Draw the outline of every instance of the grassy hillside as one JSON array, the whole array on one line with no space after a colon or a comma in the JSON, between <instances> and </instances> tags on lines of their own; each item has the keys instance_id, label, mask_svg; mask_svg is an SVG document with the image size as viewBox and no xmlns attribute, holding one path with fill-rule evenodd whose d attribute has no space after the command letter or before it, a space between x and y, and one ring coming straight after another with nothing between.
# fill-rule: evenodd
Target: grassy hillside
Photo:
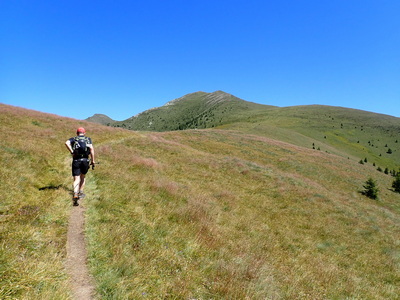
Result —
<instances>
[{"instance_id":1,"label":"grassy hillside","mask_svg":"<svg viewBox=\"0 0 400 300\"><path fill-rule=\"evenodd\" d=\"M141 113L127 120L110 124L110 125L135 130L160 131L170 131L174 130L211 128L225 123L240 119L247 116L256 110L269 108L269 106L262 105L245 101L234 96L221 91L217 91L213 93L198 92L186 95L180 98L174 100L161 107L154 108Z\"/></svg>"},{"instance_id":2,"label":"grassy hillside","mask_svg":"<svg viewBox=\"0 0 400 300\"><path fill-rule=\"evenodd\" d=\"M238 122L222 125L217 128L239 130L243 132L270 137L308 148L313 148L350 158L358 161L367 159L368 164L375 164L376 168L380 167L384 171L387 167L389 171L398 170L400 163L400 118L358 110L338 107L313 105L309 106L299 106L270 109L259 112L251 117Z\"/></svg>"},{"instance_id":3,"label":"grassy hillside","mask_svg":"<svg viewBox=\"0 0 400 300\"><path fill-rule=\"evenodd\" d=\"M69 157L63 144L77 126L84 126L94 141L101 164L90 175L85 204L87 208L86 232L89 244L89 263L96 282L98 295L103 299L395 299L400 295L400 195L390 190L393 177L377 171L372 162L362 165L345 153L354 147L339 149L340 144L328 143L330 124L318 124L327 128L327 139L316 134L290 130L298 127L295 122L274 128L279 121L275 114L260 114L259 119L229 126L239 130L191 130L172 132L136 132L68 119L2 105L0 114L2 146L0 171L2 191L8 191L1 201L1 269L0 298L37 299L66 299L70 297L64 268L66 223L70 204ZM371 200L360 193L368 177L375 178L380 189L379 200ZM311 149L309 141L320 142L321 151ZM307 122L298 117L298 123Z\"/></svg>"}]
</instances>

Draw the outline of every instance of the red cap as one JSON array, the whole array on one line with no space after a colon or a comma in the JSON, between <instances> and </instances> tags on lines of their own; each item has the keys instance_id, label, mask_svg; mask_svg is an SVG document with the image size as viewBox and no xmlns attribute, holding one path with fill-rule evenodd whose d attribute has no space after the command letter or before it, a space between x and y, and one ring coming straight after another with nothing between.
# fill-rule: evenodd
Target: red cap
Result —
<instances>
[{"instance_id":1,"label":"red cap","mask_svg":"<svg viewBox=\"0 0 400 300\"><path fill-rule=\"evenodd\" d=\"M81 134L81 133L85 134L86 132L84 128L83 127L79 127L77 130L77 134Z\"/></svg>"}]
</instances>

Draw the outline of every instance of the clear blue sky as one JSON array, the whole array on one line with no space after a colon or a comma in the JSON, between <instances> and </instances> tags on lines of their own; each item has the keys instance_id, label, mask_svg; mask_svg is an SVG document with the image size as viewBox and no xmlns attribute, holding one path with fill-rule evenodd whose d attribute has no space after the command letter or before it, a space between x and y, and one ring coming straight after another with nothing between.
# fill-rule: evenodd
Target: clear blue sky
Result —
<instances>
[{"instance_id":1,"label":"clear blue sky","mask_svg":"<svg viewBox=\"0 0 400 300\"><path fill-rule=\"evenodd\" d=\"M223 90L245 100L269 105L284 106L319 104L349 107L400 117L400 0L289 0L285 1L251 0L142 0L83 1L71 0L1 0L0 5L0 102L74 118L83 119L98 113L103 113L116 120L123 120L152 107L161 106L167 102L191 92Z\"/></svg>"}]
</instances>

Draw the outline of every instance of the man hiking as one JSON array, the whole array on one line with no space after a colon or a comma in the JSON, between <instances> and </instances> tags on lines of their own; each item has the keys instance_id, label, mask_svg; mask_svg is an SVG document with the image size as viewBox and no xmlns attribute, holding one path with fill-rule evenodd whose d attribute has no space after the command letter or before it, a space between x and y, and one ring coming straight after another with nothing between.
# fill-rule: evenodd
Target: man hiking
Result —
<instances>
[{"instance_id":1,"label":"man hiking","mask_svg":"<svg viewBox=\"0 0 400 300\"><path fill-rule=\"evenodd\" d=\"M94 148L92 144L91 138L85 136L86 132L82 126L77 129L77 136L71 138L64 143L72 155L73 160L72 163L73 188L74 192L73 199L74 206L78 206L78 200L84 197L85 176L89 169L89 154L91 158L91 162L90 164L94 166L95 163Z\"/></svg>"}]
</instances>

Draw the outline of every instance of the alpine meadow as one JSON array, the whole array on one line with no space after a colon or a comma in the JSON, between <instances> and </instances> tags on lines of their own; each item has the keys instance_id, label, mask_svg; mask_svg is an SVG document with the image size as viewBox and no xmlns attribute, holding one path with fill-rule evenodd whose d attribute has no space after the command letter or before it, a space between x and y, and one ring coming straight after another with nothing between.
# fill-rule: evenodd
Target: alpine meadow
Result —
<instances>
[{"instance_id":1,"label":"alpine meadow","mask_svg":"<svg viewBox=\"0 0 400 300\"><path fill-rule=\"evenodd\" d=\"M4 194L0 202L0 299L72 299L71 281L65 267L68 218L72 210L71 191L70 157L63 144L82 125L93 140L99 165L87 174L86 199L81 203L85 208L85 233L88 255L87 265L96 285L94 299L400 299L400 194L391 187L400 167L400 118L346 108L316 105L287 107L266 106L245 101L223 92L197 92L172 101L162 107L149 110L127 120L116 122L102 114L85 120L78 120L7 105L0 104L0 161L1 189ZM367 197L362 188L371 177L377 185L378 199Z\"/></svg>"}]
</instances>

